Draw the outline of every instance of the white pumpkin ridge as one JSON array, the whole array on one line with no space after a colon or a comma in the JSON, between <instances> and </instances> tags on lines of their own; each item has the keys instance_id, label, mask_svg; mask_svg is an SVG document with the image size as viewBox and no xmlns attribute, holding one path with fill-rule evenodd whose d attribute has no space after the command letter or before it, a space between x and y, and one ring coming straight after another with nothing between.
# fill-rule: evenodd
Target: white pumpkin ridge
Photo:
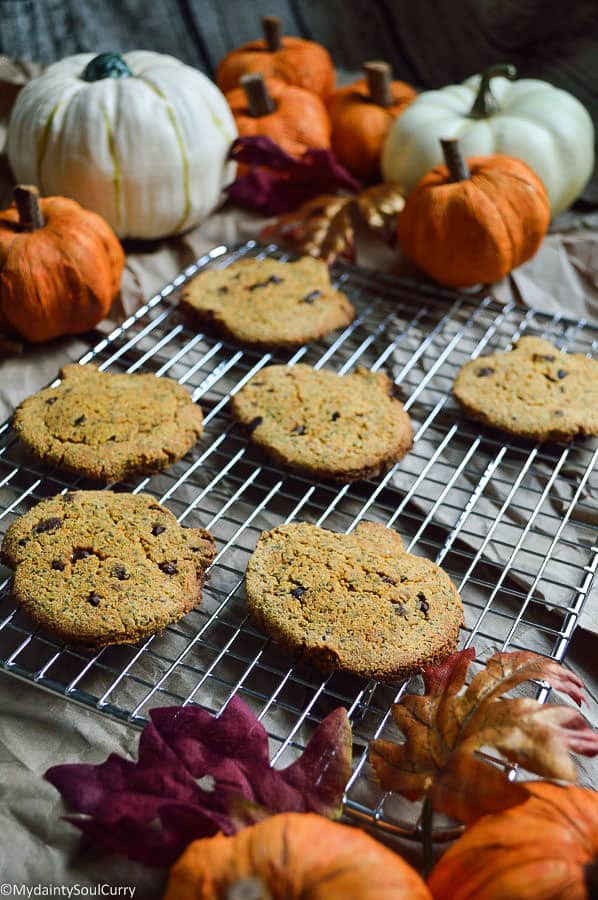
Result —
<instances>
[{"instance_id":1,"label":"white pumpkin ridge","mask_svg":"<svg viewBox=\"0 0 598 900\"><path fill-rule=\"evenodd\" d=\"M475 118L470 115L483 76L476 75L459 84L421 93L391 127L382 151L381 163L384 179L400 183L408 192L430 170L443 162L439 138L458 138L463 155L467 157L500 153L521 159L541 178L548 193L553 217L566 209L577 197L592 174L594 163L594 131L591 118L583 105L571 94L538 79L511 80L500 76L492 77L491 90L499 108L487 117Z\"/></svg>"},{"instance_id":2,"label":"white pumpkin ridge","mask_svg":"<svg viewBox=\"0 0 598 900\"><path fill-rule=\"evenodd\" d=\"M128 77L84 81L80 76L95 54L78 54L54 64L25 87L15 102L9 125L7 152L16 180L37 185L43 194L68 196L104 216L120 237L155 238L177 233L202 221L223 199L223 188L233 180L237 164L228 160L228 151L236 135L234 120L220 90L204 75L172 57L148 51L132 51L121 56L133 74Z\"/></svg>"}]
</instances>

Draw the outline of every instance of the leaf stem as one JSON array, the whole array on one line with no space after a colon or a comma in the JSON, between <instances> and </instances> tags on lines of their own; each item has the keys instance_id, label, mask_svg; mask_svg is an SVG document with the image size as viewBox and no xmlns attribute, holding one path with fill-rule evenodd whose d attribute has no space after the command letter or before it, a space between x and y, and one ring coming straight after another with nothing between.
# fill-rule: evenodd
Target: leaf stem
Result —
<instances>
[{"instance_id":1,"label":"leaf stem","mask_svg":"<svg viewBox=\"0 0 598 900\"><path fill-rule=\"evenodd\" d=\"M421 823L423 842L424 870L424 878L428 879L433 867L433 809L430 800L426 794L423 801Z\"/></svg>"}]
</instances>

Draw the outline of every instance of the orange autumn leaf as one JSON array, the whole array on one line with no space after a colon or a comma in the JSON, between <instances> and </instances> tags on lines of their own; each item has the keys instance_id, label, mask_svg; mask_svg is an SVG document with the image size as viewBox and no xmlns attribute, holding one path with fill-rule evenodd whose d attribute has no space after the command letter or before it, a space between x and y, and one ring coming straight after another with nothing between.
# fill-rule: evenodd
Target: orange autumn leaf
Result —
<instances>
[{"instance_id":1,"label":"orange autumn leaf","mask_svg":"<svg viewBox=\"0 0 598 900\"><path fill-rule=\"evenodd\" d=\"M507 808L526 799L527 792L523 784L510 781L505 770L479 752L492 750L504 760L545 778L576 781L576 769L570 754L598 755L598 735L590 729L582 715L574 708L562 705L545 705L530 697L505 697L508 691L528 680L543 680L581 704L583 684L577 676L554 661L530 652L495 653L463 691L469 667L476 654L472 648L454 654L438 666L431 667L424 672L425 694L407 695L392 710L393 717L405 739L403 744L381 739L370 742L369 758L382 788L400 793L412 801L427 796L433 809L468 823L487 813Z\"/></svg>"}]
</instances>

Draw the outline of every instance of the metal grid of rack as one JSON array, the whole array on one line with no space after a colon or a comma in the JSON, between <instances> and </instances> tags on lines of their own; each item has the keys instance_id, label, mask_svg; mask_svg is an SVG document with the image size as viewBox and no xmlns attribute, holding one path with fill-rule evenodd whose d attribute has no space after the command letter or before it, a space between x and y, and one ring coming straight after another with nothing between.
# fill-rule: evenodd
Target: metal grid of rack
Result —
<instances>
[{"instance_id":1,"label":"metal grid of rack","mask_svg":"<svg viewBox=\"0 0 598 900\"><path fill-rule=\"evenodd\" d=\"M160 474L127 480L113 489L150 492L171 509L184 525L209 527L219 547L201 605L176 624L138 644L93 651L62 644L34 626L10 599L8 570L0 571L0 664L6 671L134 725L143 726L151 707L196 702L217 713L236 694L252 706L269 731L275 764L287 764L305 745L316 724L335 706L346 705L353 724L355 769L346 794L346 811L395 832L410 831L398 798L383 794L371 779L366 760L367 741L389 730L390 707L406 686L369 682L340 672L327 676L283 651L250 621L243 600L243 571L261 531L296 518L345 532L367 517L398 529L410 550L442 564L458 586L466 611L462 643L481 648L480 658L497 649L535 649L562 660L598 563L598 549L587 508L598 451L591 442L537 445L499 435L462 417L449 392L459 367L470 358L508 347L523 333L547 337L563 349L593 355L598 345L598 330L581 322L413 283L339 264L333 271L337 285L349 295L359 314L343 332L293 352L255 353L190 329L173 302L177 289L206 265L222 266L245 255L286 257L275 248L248 243L239 248L219 247L195 263L81 359L110 372L151 372L180 380L205 411L205 433L200 443L182 460ZM300 362L345 373L359 365L390 371L415 425L414 450L380 479L341 486L313 481L267 462L228 416L227 399L268 362ZM37 501L65 490L98 486L39 465L22 450L7 422L0 430L0 532Z\"/></svg>"}]
</instances>

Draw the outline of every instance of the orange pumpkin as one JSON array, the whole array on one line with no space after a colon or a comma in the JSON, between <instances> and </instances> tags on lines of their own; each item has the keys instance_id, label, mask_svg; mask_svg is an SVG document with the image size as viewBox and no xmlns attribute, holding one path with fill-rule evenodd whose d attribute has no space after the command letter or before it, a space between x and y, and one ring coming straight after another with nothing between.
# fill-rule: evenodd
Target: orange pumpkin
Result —
<instances>
[{"instance_id":1,"label":"orange pumpkin","mask_svg":"<svg viewBox=\"0 0 598 900\"><path fill-rule=\"evenodd\" d=\"M397 855L360 830L335 823L313 813L286 813L271 817L230 837L219 835L193 842L172 868L164 900L219 900L233 896L285 900L337 900L431 900L431 895L419 875Z\"/></svg>"},{"instance_id":2,"label":"orange pumpkin","mask_svg":"<svg viewBox=\"0 0 598 900\"><path fill-rule=\"evenodd\" d=\"M332 129L332 147L338 161L356 176L367 179L380 177L380 160L383 143L392 122L403 112L416 96L415 90L404 82L391 80L390 66L384 62L372 62L364 64L365 79L361 79L350 85L337 89L328 100L328 107Z\"/></svg>"},{"instance_id":3,"label":"orange pumpkin","mask_svg":"<svg viewBox=\"0 0 598 900\"><path fill-rule=\"evenodd\" d=\"M535 254L542 242L550 221L550 208L547 194L541 181L523 161L502 155L469 158L466 164L460 154L457 140L441 141L447 165L435 168L421 179L409 194L398 224L398 236L404 255L433 279L443 284L456 287L498 280Z\"/></svg>"},{"instance_id":4,"label":"orange pumpkin","mask_svg":"<svg viewBox=\"0 0 598 900\"><path fill-rule=\"evenodd\" d=\"M446 852L434 869L429 880L429 886L435 900L594 900L598 895L598 793L576 786L560 786L544 782L526 784L531 796L524 803L499 813L482 817Z\"/></svg>"},{"instance_id":5,"label":"orange pumpkin","mask_svg":"<svg viewBox=\"0 0 598 900\"><path fill-rule=\"evenodd\" d=\"M116 236L102 217L84 209L75 201L61 197L50 197L39 200L36 187L18 186L15 190L15 206L0 212L0 325L33 342L43 342L59 336L82 333L92 328L108 313L113 299L119 290L124 262L124 253Z\"/></svg>"},{"instance_id":6,"label":"orange pumpkin","mask_svg":"<svg viewBox=\"0 0 598 900\"><path fill-rule=\"evenodd\" d=\"M270 78L265 80L260 73L243 75L242 86L229 92L226 97L236 122L240 137L263 135L268 137L291 155L300 156L309 148L328 148L330 144L330 122L325 105L319 97L301 88L290 85L278 79Z\"/></svg>"},{"instance_id":7,"label":"orange pumpkin","mask_svg":"<svg viewBox=\"0 0 598 900\"><path fill-rule=\"evenodd\" d=\"M279 18L272 16L265 16L262 20L265 37L245 44L227 54L220 62L216 76L216 82L222 93L227 93L238 85L243 74L254 72L260 72L267 76L273 76L292 85L296 85L326 98L334 89L335 79L335 71L330 56L323 46L315 42L295 37L282 37L282 26Z\"/></svg>"}]
</instances>

